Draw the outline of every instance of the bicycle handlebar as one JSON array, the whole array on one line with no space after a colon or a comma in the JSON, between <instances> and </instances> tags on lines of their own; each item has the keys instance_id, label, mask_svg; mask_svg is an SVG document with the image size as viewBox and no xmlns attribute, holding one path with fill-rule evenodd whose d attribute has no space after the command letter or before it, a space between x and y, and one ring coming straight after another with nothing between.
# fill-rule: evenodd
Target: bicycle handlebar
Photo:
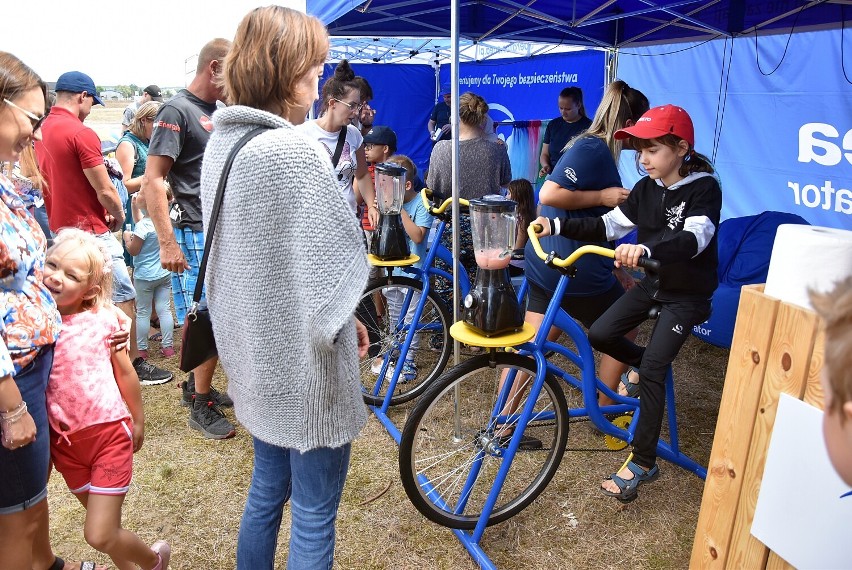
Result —
<instances>
[{"instance_id":1,"label":"bicycle handlebar","mask_svg":"<svg viewBox=\"0 0 852 570\"><path fill-rule=\"evenodd\" d=\"M448 207L452 202L452 198L448 198L443 201L440 206L434 207L429 198L433 195L431 190L427 188L423 188L421 191L421 198L425 206L431 215L441 214L445 212ZM466 207L469 206L468 200L459 197L459 204Z\"/></svg>"},{"instance_id":2,"label":"bicycle handlebar","mask_svg":"<svg viewBox=\"0 0 852 570\"><path fill-rule=\"evenodd\" d=\"M600 246L590 245L581 246L565 259L559 258L552 254L545 253L541 246L537 232L543 229L541 225L533 223L529 225L527 232L531 243L536 253L541 259L547 261L551 256L550 263L556 266L564 268L571 266L581 257L586 254L593 254L600 255L605 257L614 258L614 250ZM637 262L637 266L654 271L659 271L660 265L658 260L646 257L640 257Z\"/></svg>"}]
</instances>

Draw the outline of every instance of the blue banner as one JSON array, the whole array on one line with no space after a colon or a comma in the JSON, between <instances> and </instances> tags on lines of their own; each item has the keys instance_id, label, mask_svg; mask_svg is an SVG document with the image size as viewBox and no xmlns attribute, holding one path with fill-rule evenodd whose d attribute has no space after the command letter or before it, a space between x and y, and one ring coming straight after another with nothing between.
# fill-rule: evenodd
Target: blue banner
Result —
<instances>
[{"instance_id":1,"label":"blue banner","mask_svg":"<svg viewBox=\"0 0 852 570\"><path fill-rule=\"evenodd\" d=\"M846 229L852 229L852 85L848 76L852 66L852 53L847 53L844 70L841 29L758 37L749 37L699 44L683 44L624 50L619 55L618 75L647 94L653 106L671 103L684 107L690 114L696 127L696 150L713 158L723 184L723 218L739 217L772 210L798 214L814 225ZM624 173L638 179L631 153L624 152ZM852 44L852 34L846 31L846 44Z\"/></svg>"},{"instance_id":2,"label":"blue banner","mask_svg":"<svg viewBox=\"0 0 852 570\"><path fill-rule=\"evenodd\" d=\"M460 93L471 91L483 97L489 104L491 117L495 122L512 121L547 120L558 116L558 94L563 88L575 86L582 88L586 113L591 117L602 97L604 81L604 51L584 50L535 57L492 60L474 63L462 63L459 68ZM447 84L451 68L445 64L440 70L441 84ZM504 127L497 131L506 138L511 134L511 127Z\"/></svg>"}]
</instances>

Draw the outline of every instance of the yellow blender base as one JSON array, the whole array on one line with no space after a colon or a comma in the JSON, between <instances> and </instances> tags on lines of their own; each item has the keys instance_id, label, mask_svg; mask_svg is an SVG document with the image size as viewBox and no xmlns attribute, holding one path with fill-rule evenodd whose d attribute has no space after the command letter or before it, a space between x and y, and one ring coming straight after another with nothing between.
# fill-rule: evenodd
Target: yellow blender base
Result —
<instances>
[{"instance_id":1,"label":"yellow blender base","mask_svg":"<svg viewBox=\"0 0 852 570\"><path fill-rule=\"evenodd\" d=\"M536 329L530 324L525 322L521 330L517 332L506 333L493 336L485 336L477 332L471 327L463 321L459 321L451 326L450 331L451 336L458 341L471 346L477 346L487 348L500 348L517 346L533 339L536 333Z\"/></svg>"},{"instance_id":2,"label":"yellow blender base","mask_svg":"<svg viewBox=\"0 0 852 570\"><path fill-rule=\"evenodd\" d=\"M418 255L412 254L405 258L394 260L382 260L372 254L368 254L367 256L369 264L379 267L396 267L409 266L414 264L421 259Z\"/></svg>"}]
</instances>

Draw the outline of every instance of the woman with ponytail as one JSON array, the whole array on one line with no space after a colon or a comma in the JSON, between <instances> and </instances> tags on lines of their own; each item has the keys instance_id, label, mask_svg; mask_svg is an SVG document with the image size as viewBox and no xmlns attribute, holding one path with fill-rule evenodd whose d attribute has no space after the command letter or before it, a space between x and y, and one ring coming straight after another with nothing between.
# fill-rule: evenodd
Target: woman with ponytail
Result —
<instances>
[{"instance_id":1,"label":"woman with ponytail","mask_svg":"<svg viewBox=\"0 0 852 570\"><path fill-rule=\"evenodd\" d=\"M332 76L323 85L321 99L321 118L303 123L299 128L307 138L319 141L325 148L332 163L341 193L351 208L353 216L357 216L357 205L362 202L367 205L371 222L374 226L378 219L378 212L375 205L375 195L373 183L369 174L363 144L363 137L358 127L352 124L353 120L358 117L362 109L362 97L355 74L347 60L341 60Z\"/></svg>"}]
</instances>

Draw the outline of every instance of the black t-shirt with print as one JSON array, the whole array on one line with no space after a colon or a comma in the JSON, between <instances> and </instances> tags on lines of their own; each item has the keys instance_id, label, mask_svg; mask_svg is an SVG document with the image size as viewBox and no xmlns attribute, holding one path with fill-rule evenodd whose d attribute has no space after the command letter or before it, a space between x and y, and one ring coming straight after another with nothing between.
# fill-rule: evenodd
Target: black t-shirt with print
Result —
<instances>
[{"instance_id":1,"label":"black t-shirt with print","mask_svg":"<svg viewBox=\"0 0 852 570\"><path fill-rule=\"evenodd\" d=\"M203 154L213 128L211 116L217 108L217 104L204 101L184 89L163 105L157 115L149 147L148 155L167 156L173 159L174 163L167 177L176 201L180 208L179 217L171 211L173 224L177 227L188 227L196 231L202 231L202 216L200 196L200 179Z\"/></svg>"}]
</instances>

